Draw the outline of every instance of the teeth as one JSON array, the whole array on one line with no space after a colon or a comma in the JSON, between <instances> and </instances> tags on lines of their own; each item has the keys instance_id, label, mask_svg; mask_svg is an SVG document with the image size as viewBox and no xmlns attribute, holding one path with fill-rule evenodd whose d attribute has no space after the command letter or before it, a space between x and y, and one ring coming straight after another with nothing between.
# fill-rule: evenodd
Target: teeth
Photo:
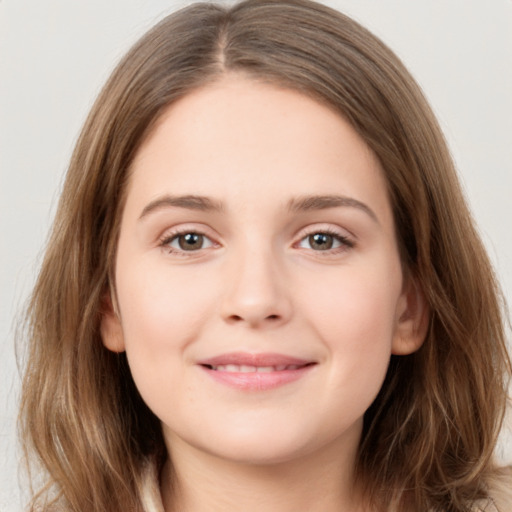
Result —
<instances>
[{"instance_id":1,"label":"teeth","mask_svg":"<svg viewBox=\"0 0 512 512\"><path fill-rule=\"evenodd\" d=\"M294 370L298 369L301 366L297 365L288 365L266 366L260 366L242 365L228 364L226 365L211 366L211 369L216 371L238 373L270 373L275 371Z\"/></svg>"},{"instance_id":2,"label":"teeth","mask_svg":"<svg viewBox=\"0 0 512 512\"><path fill-rule=\"evenodd\" d=\"M278 369L270 366L268 367L258 367L256 370L257 372L262 373L269 373L277 370L275 369Z\"/></svg>"}]
</instances>

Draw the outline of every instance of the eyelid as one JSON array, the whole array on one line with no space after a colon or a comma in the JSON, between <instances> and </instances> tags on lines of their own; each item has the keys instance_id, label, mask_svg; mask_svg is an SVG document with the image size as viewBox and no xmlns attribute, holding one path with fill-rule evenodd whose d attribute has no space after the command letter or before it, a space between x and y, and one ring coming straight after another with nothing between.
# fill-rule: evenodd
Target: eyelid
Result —
<instances>
[{"instance_id":1,"label":"eyelid","mask_svg":"<svg viewBox=\"0 0 512 512\"><path fill-rule=\"evenodd\" d=\"M356 240L357 238L356 234L346 227L344 227L339 224L335 222L330 222L318 221L305 225L304 227L297 231L296 238L303 237L312 233L329 232L333 233L340 236L351 239Z\"/></svg>"},{"instance_id":2,"label":"eyelid","mask_svg":"<svg viewBox=\"0 0 512 512\"><path fill-rule=\"evenodd\" d=\"M200 250L206 249L214 246L214 242L207 236L201 233L188 231L183 233L178 233L172 237L168 237L166 245L168 248L172 248L174 250L188 252L197 252ZM175 246L176 241L179 244L181 237L188 235L193 235L191 234L201 237L202 242L206 241L206 246L204 245L197 250L189 249L191 250L184 249L180 247Z\"/></svg>"},{"instance_id":3,"label":"eyelid","mask_svg":"<svg viewBox=\"0 0 512 512\"><path fill-rule=\"evenodd\" d=\"M183 256L192 256L201 254L205 251L220 247L222 243L218 241L220 237L212 233L214 231L205 224L197 223L187 223L167 228L158 238L158 246L173 254ZM312 249L302 248L311 252L321 253L325 256L348 250L352 248L356 245L356 237L348 230L335 225L324 223L315 223L307 226L301 229L294 238L292 248L300 248L299 244L306 238L317 233L321 233L330 235L336 238L341 244L341 246L321 251ZM169 247L170 242L181 235L189 234L194 233L202 236L208 239L212 244L208 247L187 251L182 249Z\"/></svg>"},{"instance_id":4,"label":"eyelid","mask_svg":"<svg viewBox=\"0 0 512 512\"><path fill-rule=\"evenodd\" d=\"M189 223L167 228L158 238L158 246L170 253L176 255L193 256L210 249L218 247L221 245L218 241L216 236L212 234L212 230L203 224ZM194 233L202 236L207 239L212 243L209 247L188 251L172 247L169 245L172 240L182 235L188 234L190 233Z\"/></svg>"},{"instance_id":5,"label":"eyelid","mask_svg":"<svg viewBox=\"0 0 512 512\"><path fill-rule=\"evenodd\" d=\"M298 232L295 238L294 247L299 248L299 244L308 237L315 234L320 233L331 235L341 242L341 246L339 247L323 250L325 251L303 248L306 250L311 251L324 256L330 255L348 250L352 248L356 245L356 238L352 233L345 229L338 226L334 226L331 224L319 223L317 224L309 225Z\"/></svg>"},{"instance_id":6,"label":"eyelid","mask_svg":"<svg viewBox=\"0 0 512 512\"><path fill-rule=\"evenodd\" d=\"M294 238L301 240L307 236L317 233L326 233L338 236L342 238L349 239L355 241L357 237L350 231L345 228L332 224L319 222L319 223L310 224L305 227L300 229L297 233Z\"/></svg>"}]
</instances>

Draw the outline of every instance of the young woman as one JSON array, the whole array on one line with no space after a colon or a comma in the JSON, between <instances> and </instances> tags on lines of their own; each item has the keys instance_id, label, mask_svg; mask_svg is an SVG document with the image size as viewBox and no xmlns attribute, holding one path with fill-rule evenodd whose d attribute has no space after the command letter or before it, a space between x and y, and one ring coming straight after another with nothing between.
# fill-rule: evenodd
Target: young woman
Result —
<instances>
[{"instance_id":1,"label":"young woman","mask_svg":"<svg viewBox=\"0 0 512 512\"><path fill-rule=\"evenodd\" d=\"M511 510L504 473L494 465L493 452L504 412L509 367L498 286L463 197L442 134L419 89L396 56L369 32L342 14L306 0L249 0L228 8L198 3L166 18L137 43L113 73L91 112L74 151L45 259L29 308L30 352L24 383L20 424L29 459L35 453L48 480L32 501L31 510L103 511L380 511L424 511Z\"/></svg>"}]
</instances>

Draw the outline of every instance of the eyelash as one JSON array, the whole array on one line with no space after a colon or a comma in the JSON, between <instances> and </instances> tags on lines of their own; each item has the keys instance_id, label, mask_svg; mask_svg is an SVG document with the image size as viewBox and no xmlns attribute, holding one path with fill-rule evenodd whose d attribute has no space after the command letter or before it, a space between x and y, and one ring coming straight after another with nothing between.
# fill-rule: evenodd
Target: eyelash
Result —
<instances>
[{"instance_id":1,"label":"eyelash","mask_svg":"<svg viewBox=\"0 0 512 512\"><path fill-rule=\"evenodd\" d=\"M337 247L324 250L316 250L310 249L320 256L332 256L351 249L355 247L355 244L353 240L346 236L341 234L335 230L330 228L322 228L310 230L302 235L298 243L299 244L310 237L319 234L326 235L331 237L341 245Z\"/></svg>"},{"instance_id":2,"label":"eyelash","mask_svg":"<svg viewBox=\"0 0 512 512\"><path fill-rule=\"evenodd\" d=\"M328 228L310 230L301 234L301 238L294 244L294 248L310 237L319 234L326 235L331 237L340 244L338 247L322 250L308 249L322 256L328 256L337 254L346 251L355 247L354 241L348 237L343 235L332 229ZM189 229L177 229L161 238L159 245L169 253L181 257L189 257L197 254L201 251L208 248L202 247L196 250L191 250L177 249L170 246L172 242L185 235L195 235L202 236L204 239L209 240L212 246L218 245L209 237L203 232L199 230Z\"/></svg>"},{"instance_id":3,"label":"eyelash","mask_svg":"<svg viewBox=\"0 0 512 512\"><path fill-rule=\"evenodd\" d=\"M203 231L197 230L184 228L182 229L178 229L170 233L166 233L160 241L159 245L164 249L170 254L181 257L188 257L199 254L198 253L205 248L201 248L196 250L189 250L177 249L170 246L173 241L179 239L179 237L187 235L198 235L210 241L212 246L219 245L214 243Z\"/></svg>"}]
</instances>

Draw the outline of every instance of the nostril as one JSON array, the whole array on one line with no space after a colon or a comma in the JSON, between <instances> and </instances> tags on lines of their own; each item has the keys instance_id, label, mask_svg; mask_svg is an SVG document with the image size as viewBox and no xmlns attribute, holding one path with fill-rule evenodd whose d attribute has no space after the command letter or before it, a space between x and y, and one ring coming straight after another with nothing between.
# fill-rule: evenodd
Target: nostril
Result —
<instances>
[{"instance_id":1,"label":"nostril","mask_svg":"<svg viewBox=\"0 0 512 512\"><path fill-rule=\"evenodd\" d=\"M234 314L229 316L228 321L237 323L238 322L244 321L244 316ZM265 317L265 320L272 321L276 321L280 319L280 315L274 314Z\"/></svg>"}]
</instances>

